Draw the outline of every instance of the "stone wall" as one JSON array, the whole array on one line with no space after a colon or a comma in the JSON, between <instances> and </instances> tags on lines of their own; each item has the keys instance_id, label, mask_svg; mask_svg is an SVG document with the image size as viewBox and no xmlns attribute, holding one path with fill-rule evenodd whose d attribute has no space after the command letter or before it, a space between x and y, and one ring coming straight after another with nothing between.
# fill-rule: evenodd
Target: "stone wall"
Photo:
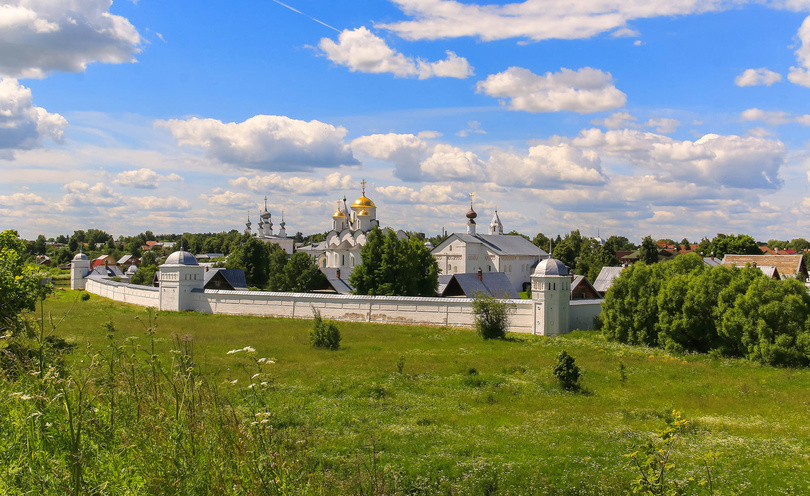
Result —
<instances>
[{"instance_id":1,"label":"stone wall","mask_svg":"<svg viewBox=\"0 0 810 496\"><path fill-rule=\"evenodd\" d=\"M574 330L589 330L594 329L594 318L601 314L603 298L594 300L570 300L569 327L569 331Z\"/></svg>"},{"instance_id":2,"label":"stone wall","mask_svg":"<svg viewBox=\"0 0 810 496\"><path fill-rule=\"evenodd\" d=\"M147 286L135 285L112 281L107 279L95 278L86 278L85 290L94 294L117 301L127 303L148 307L159 308L160 300L160 293L158 288Z\"/></svg>"}]
</instances>

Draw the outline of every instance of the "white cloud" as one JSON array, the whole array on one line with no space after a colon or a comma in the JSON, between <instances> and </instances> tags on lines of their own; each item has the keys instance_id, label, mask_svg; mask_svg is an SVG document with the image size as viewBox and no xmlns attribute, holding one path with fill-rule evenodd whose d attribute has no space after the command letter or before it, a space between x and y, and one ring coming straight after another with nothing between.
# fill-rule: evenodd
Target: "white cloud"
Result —
<instances>
[{"instance_id":1,"label":"white cloud","mask_svg":"<svg viewBox=\"0 0 810 496\"><path fill-rule=\"evenodd\" d=\"M797 60L801 67L791 67L788 76L788 80L798 85L810 87L810 72L807 71L810 69L810 15L803 22L798 31L797 35L799 39L799 47L795 52Z\"/></svg>"},{"instance_id":2,"label":"white cloud","mask_svg":"<svg viewBox=\"0 0 810 496\"><path fill-rule=\"evenodd\" d=\"M357 165L357 161L353 156L349 147L342 139L348 131L342 127L337 127L315 120L307 122L283 116L257 115L241 123L224 123L215 119L192 118L187 120L156 121L155 126L168 128L179 144L203 149L206 155L222 163L255 170L276 171L304 171L319 167L336 167L340 165Z\"/></svg>"},{"instance_id":3,"label":"white cloud","mask_svg":"<svg viewBox=\"0 0 810 496\"><path fill-rule=\"evenodd\" d=\"M475 153L445 144L438 144L434 149L432 155L420 163L420 167L427 180L437 181L444 180L478 181L486 179L485 164Z\"/></svg>"},{"instance_id":4,"label":"white cloud","mask_svg":"<svg viewBox=\"0 0 810 496\"><path fill-rule=\"evenodd\" d=\"M269 192L280 192L298 194L321 194L331 190L347 190L356 187L349 175L344 175L338 172L334 172L322 179L318 178L292 177L285 178L277 174L263 176L245 177L229 180L232 186L249 190L255 193L265 194Z\"/></svg>"},{"instance_id":5,"label":"white cloud","mask_svg":"<svg viewBox=\"0 0 810 496\"><path fill-rule=\"evenodd\" d=\"M142 168L137 170L124 171L115 175L113 181L116 185L126 187L145 189L153 189L157 188L161 180L174 181L183 181L182 177L174 173L172 173L167 176L162 176L153 170L148 168Z\"/></svg>"},{"instance_id":6,"label":"white cloud","mask_svg":"<svg viewBox=\"0 0 810 496\"><path fill-rule=\"evenodd\" d=\"M453 192L453 186L445 184L430 184L418 189L402 186L393 186L379 187L375 188L376 192L380 195L385 203L413 204L424 205L447 204L454 204L462 202L466 199L466 194L458 192Z\"/></svg>"},{"instance_id":7,"label":"white cloud","mask_svg":"<svg viewBox=\"0 0 810 496\"><path fill-rule=\"evenodd\" d=\"M616 129L620 128L631 127L635 125L636 117L626 112L617 112L612 114L608 117L603 119L593 119L590 123L605 127L609 129Z\"/></svg>"},{"instance_id":8,"label":"white cloud","mask_svg":"<svg viewBox=\"0 0 810 496\"><path fill-rule=\"evenodd\" d=\"M560 39L587 39L602 33L613 31L622 34L632 32L626 25L629 20L667 16L676 16L721 10L741 1L726 2L719 0L674 2L662 0L628 0L620 2L605 0L571 2L560 0L526 0L522 2L499 5L490 4L484 5L453 0L393 0L411 20L381 24L377 26L389 30L408 40L436 39L472 36L487 41L519 37L537 41L555 38Z\"/></svg>"},{"instance_id":9,"label":"white cloud","mask_svg":"<svg viewBox=\"0 0 810 496\"><path fill-rule=\"evenodd\" d=\"M255 208L257 204L251 196L243 193L237 193L219 188L215 188L212 192L212 194L201 194L200 198L214 206L234 208L245 209L251 209Z\"/></svg>"},{"instance_id":10,"label":"white cloud","mask_svg":"<svg viewBox=\"0 0 810 496\"><path fill-rule=\"evenodd\" d=\"M461 137L465 137L471 134L486 134L486 131L481 128L481 123L477 121L470 121L466 124L469 126L465 129L460 131L456 134Z\"/></svg>"},{"instance_id":11,"label":"white cloud","mask_svg":"<svg viewBox=\"0 0 810 496\"><path fill-rule=\"evenodd\" d=\"M563 67L559 73L547 72L544 76L537 75L526 69L518 67L511 67L504 72L487 76L486 80L477 83L477 91L494 97L509 99L508 109L535 112L573 111L582 114L610 110L621 107L626 103L626 95L613 86L611 75L600 70L587 67L575 71Z\"/></svg>"},{"instance_id":12,"label":"white cloud","mask_svg":"<svg viewBox=\"0 0 810 496\"><path fill-rule=\"evenodd\" d=\"M0 195L0 208L14 208L32 205L44 205L47 203L45 199L38 195L31 193L15 193L11 195Z\"/></svg>"},{"instance_id":13,"label":"white cloud","mask_svg":"<svg viewBox=\"0 0 810 496\"><path fill-rule=\"evenodd\" d=\"M418 133L417 132L417 137L423 139L433 139L441 137L443 135L441 132L429 130L425 130Z\"/></svg>"},{"instance_id":14,"label":"white cloud","mask_svg":"<svg viewBox=\"0 0 810 496\"><path fill-rule=\"evenodd\" d=\"M328 38L322 38L318 46L330 61L347 67L352 71L371 73L390 73L398 77L417 77L421 79L436 77L466 78L474 74L473 69L465 58L457 56L454 52L446 51L447 59L435 62L428 62L421 59L413 59L402 54L389 47L383 39L373 34L365 26L352 30L344 30L339 34L337 43Z\"/></svg>"},{"instance_id":15,"label":"white cloud","mask_svg":"<svg viewBox=\"0 0 810 496\"><path fill-rule=\"evenodd\" d=\"M609 156L615 160L661 173L666 177L693 182L697 184L752 189L777 189L783 184L778 175L781 165L785 163L785 147L781 141L751 136L744 136L708 134L695 141L678 141L663 135L626 129L604 132L595 128L581 131L576 138L552 138L551 142L564 143L594 151L602 157Z\"/></svg>"},{"instance_id":16,"label":"white cloud","mask_svg":"<svg viewBox=\"0 0 810 496\"><path fill-rule=\"evenodd\" d=\"M102 183L97 183L92 186L86 183L79 181L74 181L64 186L65 194L62 201L64 205L75 207L116 207L124 204L123 197L107 185Z\"/></svg>"},{"instance_id":17,"label":"white cloud","mask_svg":"<svg viewBox=\"0 0 810 496\"><path fill-rule=\"evenodd\" d=\"M763 85L770 86L775 83L781 81L782 77L781 74L772 71L766 68L761 68L757 69L748 69L736 77L734 82L738 86L743 87Z\"/></svg>"},{"instance_id":18,"label":"white cloud","mask_svg":"<svg viewBox=\"0 0 810 496\"><path fill-rule=\"evenodd\" d=\"M600 160L596 153L589 151L583 151L567 144L559 144L554 146L538 145L530 148L527 156L507 152L497 151L492 153L487 163L492 180L501 185L517 187L548 187L565 183L591 185L601 185L608 182L600 167Z\"/></svg>"},{"instance_id":19,"label":"white cloud","mask_svg":"<svg viewBox=\"0 0 810 496\"><path fill-rule=\"evenodd\" d=\"M27 150L41 147L43 140L50 139L59 142L63 140L64 132L67 122L61 115L49 113L41 107L37 107L32 104L31 91L13 79L0 79L0 158L13 158L13 150Z\"/></svg>"},{"instance_id":20,"label":"white cloud","mask_svg":"<svg viewBox=\"0 0 810 496\"><path fill-rule=\"evenodd\" d=\"M780 111L767 111L756 108L752 108L746 110L741 113L741 119L744 121L762 121L770 125L780 125L793 123L800 124L804 126L810 126L810 115L806 114L802 115L795 115L788 112Z\"/></svg>"},{"instance_id":21,"label":"white cloud","mask_svg":"<svg viewBox=\"0 0 810 496\"><path fill-rule=\"evenodd\" d=\"M644 124L645 126L655 128L658 133L666 134L675 132L677 128L681 123L679 120L670 118L651 118Z\"/></svg>"},{"instance_id":22,"label":"white cloud","mask_svg":"<svg viewBox=\"0 0 810 496\"><path fill-rule=\"evenodd\" d=\"M87 64L95 62L112 63L133 62L142 40L134 26L126 18L109 13L112 0L81 0L59 1L35 0L6 0L0 7L0 75L17 78L41 78L52 71L77 72L85 71Z\"/></svg>"},{"instance_id":23,"label":"white cloud","mask_svg":"<svg viewBox=\"0 0 810 496\"><path fill-rule=\"evenodd\" d=\"M402 134L391 133L387 134L376 134L358 137L351 142L352 150L376 159L393 163L395 167L394 176L406 181L419 180L421 176L420 161L427 157L429 153L429 146L420 138L411 134Z\"/></svg>"},{"instance_id":24,"label":"white cloud","mask_svg":"<svg viewBox=\"0 0 810 496\"><path fill-rule=\"evenodd\" d=\"M190 203L186 200L178 198L174 196L163 197L149 196L144 197L132 197L127 199L127 203L136 206L139 210L160 211L185 211L190 209Z\"/></svg>"}]
</instances>

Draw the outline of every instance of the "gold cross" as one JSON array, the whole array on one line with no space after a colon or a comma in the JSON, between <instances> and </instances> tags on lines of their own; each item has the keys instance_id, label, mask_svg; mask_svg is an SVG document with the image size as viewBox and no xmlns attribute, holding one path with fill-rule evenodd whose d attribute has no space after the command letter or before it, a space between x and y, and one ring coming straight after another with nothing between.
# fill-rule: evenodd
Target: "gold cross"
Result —
<instances>
[{"instance_id":1,"label":"gold cross","mask_svg":"<svg viewBox=\"0 0 810 496\"><path fill-rule=\"evenodd\" d=\"M367 183L366 182L364 178L361 182L362 188L362 193L364 197L365 191L365 187Z\"/></svg>"},{"instance_id":2,"label":"gold cross","mask_svg":"<svg viewBox=\"0 0 810 496\"><path fill-rule=\"evenodd\" d=\"M471 205L471 209L472 207L474 195L474 193L470 192L472 193L469 193Z\"/></svg>"}]
</instances>

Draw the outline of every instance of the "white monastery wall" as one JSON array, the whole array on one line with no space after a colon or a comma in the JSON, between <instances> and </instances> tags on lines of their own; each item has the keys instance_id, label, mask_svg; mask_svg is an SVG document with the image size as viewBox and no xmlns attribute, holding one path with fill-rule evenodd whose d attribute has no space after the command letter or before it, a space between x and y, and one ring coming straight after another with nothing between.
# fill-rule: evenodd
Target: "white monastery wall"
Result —
<instances>
[{"instance_id":1,"label":"white monastery wall","mask_svg":"<svg viewBox=\"0 0 810 496\"><path fill-rule=\"evenodd\" d=\"M159 288L122 283L104 279L87 278L86 283L85 290L94 294L117 301L127 303L148 307L158 308L160 303L160 295Z\"/></svg>"},{"instance_id":2,"label":"white monastery wall","mask_svg":"<svg viewBox=\"0 0 810 496\"><path fill-rule=\"evenodd\" d=\"M601 314L602 308L601 304L605 300L599 299L592 299L588 300L570 300L569 325L569 330L590 330L594 329L594 318Z\"/></svg>"}]
</instances>

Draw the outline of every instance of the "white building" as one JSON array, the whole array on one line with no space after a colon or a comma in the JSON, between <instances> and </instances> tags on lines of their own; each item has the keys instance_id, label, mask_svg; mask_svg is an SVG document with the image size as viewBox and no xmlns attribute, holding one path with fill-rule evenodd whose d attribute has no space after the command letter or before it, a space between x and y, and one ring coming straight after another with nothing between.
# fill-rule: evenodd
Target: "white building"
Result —
<instances>
[{"instance_id":1,"label":"white building","mask_svg":"<svg viewBox=\"0 0 810 496\"><path fill-rule=\"evenodd\" d=\"M468 219L466 233L454 233L431 251L436 259L442 274L448 275L465 273L490 272L501 272L506 274L516 291L521 292L529 285L533 269L539 261L548 258L548 254L532 243L521 236L503 234L503 227L496 210L489 225L488 234L477 234L475 221L477 214L474 210L471 201L470 210L466 215Z\"/></svg>"},{"instance_id":2,"label":"white building","mask_svg":"<svg viewBox=\"0 0 810 496\"><path fill-rule=\"evenodd\" d=\"M347 279L354 268L362 263L361 251L367 240L367 233L375 227L379 227L379 222L377 218L377 208L373 201L365 196L365 179L362 183L362 194L349 206L345 197L337 202L337 206L331 221L332 230L327 234L325 241L300 248L298 251L305 251L315 258L328 275L340 271L340 279ZM408 237L404 231L399 230L395 232L400 239Z\"/></svg>"},{"instance_id":3,"label":"white building","mask_svg":"<svg viewBox=\"0 0 810 496\"><path fill-rule=\"evenodd\" d=\"M273 228L272 215L267 206L267 197L265 197L264 209L259 212L259 222L257 228L256 238L264 242L276 244L286 251L288 255L292 255L294 250L295 240L287 236L286 231L286 224L283 217L283 211L279 226L280 228L277 235L274 234ZM251 228L252 224L248 216L245 233L252 234Z\"/></svg>"}]
</instances>

